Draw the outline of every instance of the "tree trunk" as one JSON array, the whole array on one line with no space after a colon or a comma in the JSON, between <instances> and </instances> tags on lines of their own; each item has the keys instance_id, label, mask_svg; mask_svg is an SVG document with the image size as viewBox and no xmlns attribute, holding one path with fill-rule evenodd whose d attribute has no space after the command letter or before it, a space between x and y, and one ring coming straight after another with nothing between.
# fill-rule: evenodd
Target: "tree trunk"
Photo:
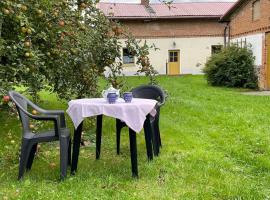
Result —
<instances>
[{"instance_id":1,"label":"tree trunk","mask_svg":"<svg viewBox=\"0 0 270 200\"><path fill-rule=\"evenodd\" d=\"M0 40L1 38L2 26L3 22L3 18L1 16L0 21ZM1 64L2 57L0 55L0 62Z\"/></svg>"}]
</instances>

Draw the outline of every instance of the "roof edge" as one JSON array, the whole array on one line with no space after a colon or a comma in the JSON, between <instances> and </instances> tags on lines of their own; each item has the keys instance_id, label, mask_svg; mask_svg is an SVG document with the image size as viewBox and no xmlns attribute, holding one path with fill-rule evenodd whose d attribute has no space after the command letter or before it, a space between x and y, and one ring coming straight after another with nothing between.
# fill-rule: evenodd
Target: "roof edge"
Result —
<instances>
[{"instance_id":1,"label":"roof edge","mask_svg":"<svg viewBox=\"0 0 270 200\"><path fill-rule=\"evenodd\" d=\"M106 16L110 19L128 19L139 20L144 19L148 20L153 19L220 19L222 15L207 15L199 16L201 15L196 16L194 15L192 16L151 16L147 17L131 16L132 17L121 16L123 17L119 16L114 17L112 16Z\"/></svg>"},{"instance_id":2,"label":"roof edge","mask_svg":"<svg viewBox=\"0 0 270 200\"><path fill-rule=\"evenodd\" d=\"M203 3L201 4L208 3L222 3L220 4L226 3L224 4L229 3L233 3L231 4L236 3L228 0L229 1L220 1L216 0L218 1L211 1L195 2L174 2L170 4L194 4ZM130 5L143 5L140 3L123 3L119 2L121 3L104 2L100 2L96 4L123 4L127 5L125 4ZM157 3L153 2L155 3L151 3L148 5L162 5L162 3Z\"/></svg>"},{"instance_id":3,"label":"roof edge","mask_svg":"<svg viewBox=\"0 0 270 200\"><path fill-rule=\"evenodd\" d=\"M238 9L239 9L239 7L243 5L247 0L238 0L224 15L220 18L220 22L226 22L230 21L230 18L233 13Z\"/></svg>"}]
</instances>

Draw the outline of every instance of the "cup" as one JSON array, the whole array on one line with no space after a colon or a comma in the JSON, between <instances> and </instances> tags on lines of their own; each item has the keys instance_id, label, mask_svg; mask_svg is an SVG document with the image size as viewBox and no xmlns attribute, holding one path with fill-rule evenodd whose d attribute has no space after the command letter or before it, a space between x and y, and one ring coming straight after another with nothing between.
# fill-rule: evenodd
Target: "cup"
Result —
<instances>
[{"instance_id":1,"label":"cup","mask_svg":"<svg viewBox=\"0 0 270 200\"><path fill-rule=\"evenodd\" d=\"M114 92L109 92L107 95L107 99L109 103L110 104L114 104L116 102L117 98L117 94Z\"/></svg>"},{"instance_id":2,"label":"cup","mask_svg":"<svg viewBox=\"0 0 270 200\"><path fill-rule=\"evenodd\" d=\"M133 96L132 92L127 92L123 93L123 99L124 99L126 103L131 103Z\"/></svg>"}]
</instances>

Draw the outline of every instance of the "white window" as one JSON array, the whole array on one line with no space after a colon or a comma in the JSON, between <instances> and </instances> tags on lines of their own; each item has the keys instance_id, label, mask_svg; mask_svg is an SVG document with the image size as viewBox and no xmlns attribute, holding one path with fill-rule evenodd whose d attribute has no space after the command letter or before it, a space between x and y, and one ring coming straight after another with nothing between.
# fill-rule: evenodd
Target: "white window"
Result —
<instances>
[{"instance_id":1,"label":"white window","mask_svg":"<svg viewBox=\"0 0 270 200\"><path fill-rule=\"evenodd\" d=\"M134 64L135 62L134 55L131 54L127 48L123 48L123 64Z\"/></svg>"}]
</instances>

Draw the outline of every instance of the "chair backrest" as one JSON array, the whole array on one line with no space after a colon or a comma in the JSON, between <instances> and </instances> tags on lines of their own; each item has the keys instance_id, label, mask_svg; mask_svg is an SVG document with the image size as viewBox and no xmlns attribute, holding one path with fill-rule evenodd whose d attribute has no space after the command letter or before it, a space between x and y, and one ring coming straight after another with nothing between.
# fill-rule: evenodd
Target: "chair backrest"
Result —
<instances>
[{"instance_id":1,"label":"chair backrest","mask_svg":"<svg viewBox=\"0 0 270 200\"><path fill-rule=\"evenodd\" d=\"M15 104L18 111L23 128L24 135L26 133L32 132L31 131L29 127L30 123L29 115L32 115L26 110L28 109L28 105L31 105L32 107L33 103L32 102L22 95L14 91L9 91L9 95L12 100Z\"/></svg>"},{"instance_id":2,"label":"chair backrest","mask_svg":"<svg viewBox=\"0 0 270 200\"><path fill-rule=\"evenodd\" d=\"M135 88L130 91L133 93L133 97L138 98L152 99L156 100L162 105L164 104L166 99L166 95L164 91L159 87L154 85L142 85L140 86Z\"/></svg>"}]
</instances>

